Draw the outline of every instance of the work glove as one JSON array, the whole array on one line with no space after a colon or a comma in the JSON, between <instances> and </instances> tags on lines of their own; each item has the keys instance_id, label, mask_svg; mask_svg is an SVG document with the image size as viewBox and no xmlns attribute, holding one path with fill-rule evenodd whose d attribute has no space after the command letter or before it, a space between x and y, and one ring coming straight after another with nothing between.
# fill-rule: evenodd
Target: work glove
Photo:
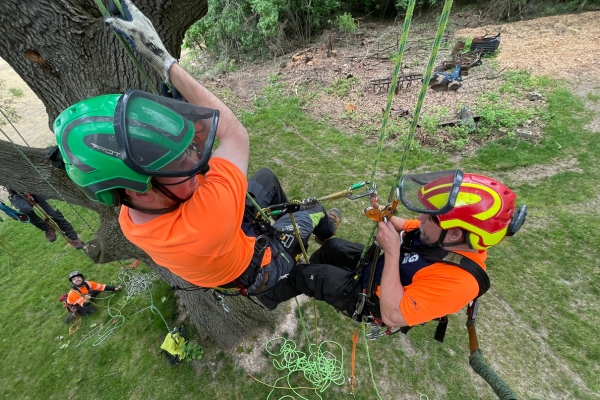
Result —
<instances>
[{"instance_id":1,"label":"work glove","mask_svg":"<svg viewBox=\"0 0 600 400\"><path fill-rule=\"evenodd\" d=\"M140 55L155 68L158 72L163 74L168 83L169 76L168 72L170 68L177 60L170 55L165 48L150 20L129 0L123 0L121 2L124 14L118 18L110 17L105 18L105 23L126 40L134 51Z\"/></svg>"}]
</instances>

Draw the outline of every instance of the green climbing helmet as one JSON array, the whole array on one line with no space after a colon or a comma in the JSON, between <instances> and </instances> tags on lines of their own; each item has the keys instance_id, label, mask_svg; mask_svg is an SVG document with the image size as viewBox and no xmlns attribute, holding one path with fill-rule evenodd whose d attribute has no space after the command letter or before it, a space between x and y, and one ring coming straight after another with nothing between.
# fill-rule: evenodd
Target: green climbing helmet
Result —
<instances>
[{"instance_id":1,"label":"green climbing helmet","mask_svg":"<svg viewBox=\"0 0 600 400\"><path fill-rule=\"evenodd\" d=\"M152 177L190 177L207 171L219 117L219 111L136 90L131 90L123 95L113 94L98 96L80 102L64 110L54 122L54 130L59 148L65 161L67 173L89 198L107 205L118 206L121 202L117 189L128 189L141 192L150 190Z\"/></svg>"}]
</instances>

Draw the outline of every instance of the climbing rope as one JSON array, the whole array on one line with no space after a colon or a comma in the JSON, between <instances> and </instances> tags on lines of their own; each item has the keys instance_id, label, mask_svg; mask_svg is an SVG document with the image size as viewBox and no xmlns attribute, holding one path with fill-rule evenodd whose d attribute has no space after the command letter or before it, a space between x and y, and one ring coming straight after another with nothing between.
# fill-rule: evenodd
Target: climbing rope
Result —
<instances>
[{"instance_id":1,"label":"climbing rope","mask_svg":"<svg viewBox=\"0 0 600 400\"><path fill-rule=\"evenodd\" d=\"M157 90L154 86L151 80L137 59L134 53L130 47L120 34L115 34L120 43L123 47L135 66L138 70L148 86L154 94L158 95L159 94ZM103 17L112 17L108 11L104 5L101 0L94 0ZM117 6L121 14L124 15L123 9L121 4L119 0L114 0L114 2Z\"/></svg>"},{"instance_id":2,"label":"climbing rope","mask_svg":"<svg viewBox=\"0 0 600 400\"><path fill-rule=\"evenodd\" d=\"M438 26L432 49L421 87L418 99L413 116L400 165L395 179L395 183L392 187L388 200L390 203L395 189L399 187L404 169L405 163L413 141L414 134L416 130L421 111L426 95L436 59L440 48L442 40L447 24L453 2L453 0L445 0Z\"/></svg>"},{"instance_id":3,"label":"climbing rope","mask_svg":"<svg viewBox=\"0 0 600 400\"><path fill-rule=\"evenodd\" d=\"M403 154L397 175L395 179L397 183L393 185L388 198L388 204L393 201L402 176L407 157L412 145L421 110L425 99L434 64L437 57L443 36L445 31L453 0L446 0L443 7L428 64L424 76L419 95L407 137ZM398 54L395 58L396 65L393 73L385 111L383 120L371 177L371 181L374 182L375 177L382 150L387 125L396 88L397 80L402 63L402 59L416 0L411 0L408 6L403 27L403 31L398 50ZM372 382L378 398L381 399L375 383L368 345L368 341L365 339L365 347L367 355ZM363 250L360 260L362 260L370 246L375 234L378 224L374 224ZM378 206L376 196L372 201L372 206ZM363 321L362 326L364 335L366 336L366 326ZM350 382L353 391L354 377L353 373Z\"/></svg>"},{"instance_id":4,"label":"climbing rope","mask_svg":"<svg viewBox=\"0 0 600 400\"><path fill-rule=\"evenodd\" d=\"M365 347L371 378L372 383L378 399L382 400L375 383L373 370L371 361L369 348L368 344L368 340L363 339L365 343ZM366 325L363 321L363 323L361 323L363 331L363 336L366 336Z\"/></svg>"},{"instance_id":5,"label":"climbing rope","mask_svg":"<svg viewBox=\"0 0 600 400\"><path fill-rule=\"evenodd\" d=\"M298 350L295 341L282 337L270 339L265 346L266 352L275 358L272 365L279 371L288 370L287 375L279 378L271 385L260 380L249 374L252 379L272 389L267 397L268 400L276 389L290 390L302 399L307 399L296 391L300 389L314 390L317 396L322 399L319 393L323 393L332 384L340 386L346 381L343 372L343 347L335 341L323 341L318 345L311 343L298 300L296 299L297 308L302 327L308 344L308 354ZM293 386L292 375L297 372L301 372L305 378L313 386ZM317 328L316 321L317 317L316 310L316 303L313 297L313 309L315 321L315 329ZM274 342L280 342L278 350L271 349ZM278 386L278 382L285 379L288 386ZM341 354L339 361L334 353L336 348ZM285 395L279 399L288 398L295 399L292 395ZM329 345L334 349L328 349ZM318 344L318 339L314 342Z\"/></svg>"},{"instance_id":6,"label":"climbing rope","mask_svg":"<svg viewBox=\"0 0 600 400\"><path fill-rule=\"evenodd\" d=\"M36 265L32 261L16 248L6 241L0 236L0 246L6 253L8 257L8 263L7 263L10 272L16 272L20 269L21 261L19 260L25 260L31 265ZM12 268L12 263L13 261L20 265L15 268Z\"/></svg>"},{"instance_id":7,"label":"climbing rope","mask_svg":"<svg viewBox=\"0 0 600 400\"><path fill-rule=\"evenodd\" d=\"M403 57L414 10L416 0L410 0L406 12L402 34L400 40L397 54L394 58L395 66L391 81L385 110L379 138L377 146L375 159L373 165L370 182L375 182L375 178L383 146L383 142L385 138L387 126L391 112L392 105L396 90L397 83L402 64Z\"/></svg>"},{"instance_id":8,"label":"climbing rope","mask_svg":"<svg viewBox=\"0 0 600 400\"><path fill-rule=\"evenodd\" d=\"M126 322L126 318L121 311L135 297L143 294L147 294L150 305L127 317L130 318L147 310L160 316L168 332L171 331L164 317L158 308L155 306L152 295L153 282L159 279L159 275L153 272L149 273L143 273L135 270L123 268L119 273L118 279L127 295L123 300L123 304L118 308L110 306L111 300L116 294L100 298L96 298L92 304L102 308L106 308L110 318L107 324L94 326L93 329L80 339L76 347L78 347L85 342L94 337L96 337L91 346L96 346L102 343L112 335L112 333ZM97 303L98 300L107 300L108 304L104 306Z\"/></svg>"},{"instance_id":9,"label":"climbing rope","mask_svg":"<svg viewBox=\"0 0 600 400\"><path fill-rule=\"evenodd\" d=\"M402 61L410 28L416 0L410 0L406 12L402 34L400 40L397 54L394 58L395 66L389 89L388 97L381 127L372 170L370 182L375 186L375 178L383 147L383 142L385 138L387 126L390 116L398 79L402 64ZM376 222L373 226L364 246L360 259L364 257L374 238L377 225ZM407 139L407 146L412 140L412 136ZM373 205L377 206L375 197L375 203Z\"/></svg>"},{"instance_id":10,"label":"climbing rope","mask_svg":"<svg viewBox=\"0 0 600 400\"><path fill-rule=\"evenodd\" d=\"M33 198L29 193L23 193L17 192L17 194L27 200L30 204L35 213L50 227L56 232L64 238L71 246L75 246L74 242L65 234L59 226L46 212Z\"/></svg>"}]
</instances>

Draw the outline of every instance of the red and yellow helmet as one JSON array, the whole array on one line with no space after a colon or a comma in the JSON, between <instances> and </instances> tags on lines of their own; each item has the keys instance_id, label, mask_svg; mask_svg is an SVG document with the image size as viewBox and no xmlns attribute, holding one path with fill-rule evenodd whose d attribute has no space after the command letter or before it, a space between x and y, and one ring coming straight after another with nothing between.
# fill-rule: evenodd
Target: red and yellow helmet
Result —
<instances>
[{"instance_id":1,"label":"red and yellow helmet","mask_svg":"<svg viewBox=\"0 0 600 400\"><path fill-rule=\"evenodd\" d=\"M436 214L441 228L445 230L456 228L460 228L468 232L466 240L468 245L475 249L484 250L499 243L507 235L507 231L515 210L516 194L499 182L486 176L468 173L463 173L459 188L453 174L444 175L421 186L417 193L417 198L432 214ZM434 212L448 207L453 202L453 207L447 212L438 213Z\"/></svg>"}]
</instances>

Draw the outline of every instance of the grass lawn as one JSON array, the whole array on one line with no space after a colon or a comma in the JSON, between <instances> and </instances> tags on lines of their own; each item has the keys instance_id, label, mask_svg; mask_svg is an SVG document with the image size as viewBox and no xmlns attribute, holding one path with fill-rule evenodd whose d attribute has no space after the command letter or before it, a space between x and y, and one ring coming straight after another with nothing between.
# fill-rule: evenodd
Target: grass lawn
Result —
<instances>
[{"instance_id":1,"label":"grass lawn","mask_svg":"<svg viewBox=\"0 0 600 400\"><path fill-rule=\"evenodd\" d=\"M447 154L424 146L410 154L406 169L434 170L456 167L497 177L518 193L518 204L528 204L529 215L522 231L490 250L488 268L493 288L482 298L477 326L484 357L521 398L562 399L600 399L600 338L596 331L600 318L598 304L600 272L598 268L600 171L600 137L583 129L590 116L582 100L555 83L528 80L511 85L532 85L547 98L547 106L538 112L546 124L542 140L534 144L510 136L488 143L472 156L455 163ZM179 324L175 297L165 284L154 279L146 267L128 271L127 264L92 265L83 253L70 248L61 238L51 245L35 227L6 219L0 225L2 275L0 279L0 352L5 358L0 367L0 397L19 399L238 399L281 398L291 392L280 389L274 390L248 377L248 373L270 385L288 374L272 367L273 357L260 350L266 343L250 337L244 346L226 352L205 344L203 359L170 367L158 349L169 329ZM369 178L376 145L358 133L337 131L303 113L301 98L284 96L278 83L272 83L241 117L251 136L251 172L266 166L275 171L291 199L324 196ZM413 329L407 336L398 335L368 343L375 384L382 399L494 399L493 391L469 368L465 317L463 312L452 316L444 345L433 341L435 323ZM70 335L57 297L68 290L67 274L74 269L82 270L88 279L114 285L144 279L150 289L129 298L125 292L99 296L99 313L83 320L78 330ZM350 375L353 324L324 304L317 304L319 340L335 340L341 347L325 344L343 365L344 378ZM340 200L330 203L343 211L339 236L365 243L372 226L361 213L367 201ZM377 177L383 204L402 157L402 143L385 144ZM370 375L364 340L359 339L356 364L356 399L377 399ZM86 241L93 237L77 215L81 215L96 228L98 221L82 210L56 203ZM352 398L345 379L319 394L322 399ZM300 305L310 338L314 340L314 315L312 301ZM309 350L300 324L289 336L303 351ZM299 372L290 375L291 385L309 386ZM312 391L297 389L307 400L320 398ZM557 167L555 174L538 174L543 167ZM572 167L561 169L567 159ZM402 209L401 216L412 217Z\"/></svg>"}]
</instances>

